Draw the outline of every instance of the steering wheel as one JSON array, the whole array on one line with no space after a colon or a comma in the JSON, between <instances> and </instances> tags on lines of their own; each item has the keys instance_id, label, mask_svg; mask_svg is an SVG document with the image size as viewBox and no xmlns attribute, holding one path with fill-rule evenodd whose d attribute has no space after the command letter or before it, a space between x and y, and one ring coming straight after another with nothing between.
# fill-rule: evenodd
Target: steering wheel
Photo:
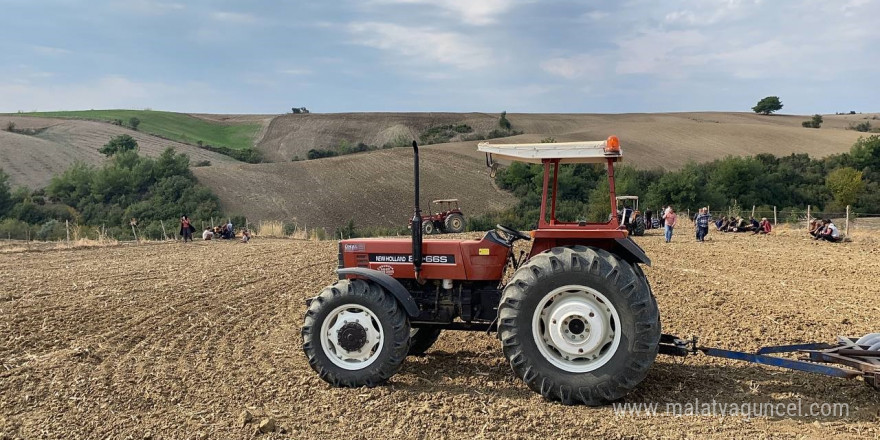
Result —
<instances>
[{"instance_id":1,"label":"steering wheel","mask_svg":"<svg viewBox=\"0 0 880 440\"><path fill-rule=\"evenodd\" d=\"M497 224L496 228L502 232L507 236L509 242L512 243L519 239L528 241L532 240L530 236L512 228Z\"/></svg>"}]
</instances>

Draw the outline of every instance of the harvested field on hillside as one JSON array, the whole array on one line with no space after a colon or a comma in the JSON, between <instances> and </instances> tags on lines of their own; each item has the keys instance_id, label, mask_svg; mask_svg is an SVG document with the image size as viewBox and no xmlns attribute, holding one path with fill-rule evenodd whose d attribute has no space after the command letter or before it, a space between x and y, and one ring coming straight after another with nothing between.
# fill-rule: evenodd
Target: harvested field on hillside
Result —
<instances>
[{"instance_id":1,"label":"harvested field on hillside","mask_svg":"<svg viewBox=\"0 0 880 440\"><path fill-rule=\"evenodd\" d=\"M333 229L353 220L356 226L377 226L405 228L413 212L413 162L411 149L400 148L318 160L270 164L241 165L197 168L193 169L200 182L209 186L219 195L225 212L254 219L277 219L296 223L301 227L326 227L331 234ZM428 212L431 199L458 198L466 217L512 206L517 202L511 194L496 189L484 163L467 156L431 149L421 153L421 201L423 212Z\"/></svg>"},{"instance_id":2,"label":"harvested field on hillside","mask_svg":"<svg viewBox=\"0 0 880 440\"><path fill-rule=\"evenodd\" d=\"M646 380L626 400L630 402L665 402L782 403L849 403L849 418L840 418L615 416L611 408L568 407L544 401L513 376L497 340L482 333L445 333L424 358L409 358L389 384L372 389L332 389L316 376L302 355L300 329L306 300L335 279L336 242L255 239L249 244L218 242L175 243L90 249L0 254L0 437L77 439L108 438L192 439L197 438L579 438L585 435L601 438L877 438L880 434L880 394L861 383L702 357L681 360L660 356ZM653 231L638 240L655 264L646 271L659 302L665 332L700 336L702 345L749 350L769 344L832 340L837 335L859 335L878 330L880 266L876 242L839 244L817 243L797 236L710 235L708 243L694 243L683 227L669 246ZM285 433L254 435L258 422L271 416ZM255 421L244 424L239 416L247 409Z\"/></svg>"},{"instance_id":3,"label":"harvested field on hillside","mask_svg":"<svg viewBox=\"0 0 880 440\"><path fill-rule=\"evenodd\" d=\"M689 161L702 162L734 155L807 153L815 157L848 151L857 138L867 134L845 129L851 122L857 122L874 115L828 115L822 129L805 129L800 124L810 116L786 115L763 116L751 113L717 112L694 112L688 113L613 114L507 114L515 130L524 131L522 135L489 141L503 143L536 142L551 136L557 141L601 140L612 134L620 137L627 163L640 168L655 168L677 169ZM497 127L498 114L476 113L347 113L335 114L282 115L273 120L257 147L268 157L280 161L290 161L295 155L305 159L308 149L333 149L343 140L354 143L360 142L380 146L400 135L414 140L425 130L438 125L465 123L473 127L475 133L486 133ZM476 150L477 141L437 144L431 147L482 157Z\"/></svg>"},{"instance_id":4,"label":"harvested field on hillside","mask_svg":"<svg viewBox=\"0 0 880 440\"><path fill-rule=\"evenodd\" d=\"M36 189L47 185L53 175L61 173L77 160L91 164L100 164L107 158L96 151L113 137L126 133L138 141L140 151L147 156L157 156L168 147L174 148L176 152L188 154L192 163L208 159L213 164L238 162L227 156L209 151L190 145L160 138L107 123L88 121L36 118L13 116L0 116L0 124L5 127L8 121L14 122L18 129L46 129L37 135L31 136L0 131L0 167L10 174L12 184L25 186Z\"/></svg>"}]
</instances>

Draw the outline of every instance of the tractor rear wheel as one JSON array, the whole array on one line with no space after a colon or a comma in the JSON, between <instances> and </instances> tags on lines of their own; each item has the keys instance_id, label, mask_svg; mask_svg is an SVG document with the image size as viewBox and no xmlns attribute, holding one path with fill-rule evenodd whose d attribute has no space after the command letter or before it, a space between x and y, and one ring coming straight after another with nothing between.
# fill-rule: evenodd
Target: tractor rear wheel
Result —
<instances>
[{"instance_id":1,"label":"tractor rear wheel","mask_svg":"<svg viewBox=\"0 0 880 440\"><path fill-rule=\"evenodd\" d=\"M517 270L504 290L499 310L499 335L503 344L503 350L515 373L533 390L548 399L570 404L602 405L623 397L644 379L658 352L661 332L658 309L644 274L637 268L604 250L582 246L553 248L534 256Z\"/></svg>"},{"instance_id":2,"label":"tractor rear wheel","mask_svg":"<svg viewBox=\"0 0 880 440\"><path fill-rule=\"evenodd\" d=\"M433 221L429 220L425 220L422 224L422 228L424 235L431 235L435 233L436 231Z\"/></svg>"},{"instance_id":3,"label":"tractor rear wheel","mask_svg":"<svg viewBox=\"0 0 880 440\"><path fill-rule=\"evenodd\" d=\"M426 327L428 328L413 328L410 332L410 345L408 355L419 356L423 355L437 340L442 330L438 328Z\"/></svg>"},{"instance_id":4,"label":"tractor rear wheel","mask_svg":"<svg viewBox=\"0 0 880 440\"><path fill-rule=\"evenodd\" d=\"M345 279L325 288L317 297L312 300L306 314L302 330L303 348L310 365L322 379L335 386L354 387L364 386L373 387L385 381L398 371L407 354L410 328L407 316L394 297L380 286L370 281L355 279Z\"/></svg>"},{"instance_id":5,"label":"tractor rear wheel","mask_svg":"<svg viewBox=\"0 0 880 440\"><path fill-rule=\"evenodd\" d=\"M444 221L445 229L447 233L459 233L464 232L465 228L465 224L463 214L454 213L447 216Z\"/></svg>"},{"instance_id":6,"label":"tractor rear wheel","mask_svg":"<svg viewBox=\"0 0 880 440\"><path fill-rule=\"evenodd\" d=\"M635 236L643 236L645 232L645 225L643 217L639 216L636 216L633 224L632 233Z\"/></svg>"}]
</instances>

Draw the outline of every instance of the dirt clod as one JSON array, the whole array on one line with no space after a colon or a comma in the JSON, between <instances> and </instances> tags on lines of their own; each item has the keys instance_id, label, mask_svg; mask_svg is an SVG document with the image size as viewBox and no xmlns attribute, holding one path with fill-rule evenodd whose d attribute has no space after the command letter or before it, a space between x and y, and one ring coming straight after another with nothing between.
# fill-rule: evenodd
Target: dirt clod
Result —
<instances>
[{"instance_id":1,"label":"dirt clod","mask_svg":"<svg viewBox=\"0 0 880 440\"><path fill-rule=\"evenodd\" d=\"M253 421L253 415L247 410L243 410L240 414L238 418L239 426L244 426L252 421Z\"/></svg>"},{"instance_id":2,"label":"dirt clod","mask_svg":"<svg viewBox=\"0 0 880 440\"><path fill-rule=\"evenodd\" d=\"M272 418L264 418L259 424L259 431L262 433L267 433L275 431L275 420Z\"/></svg>"}]
</instances>

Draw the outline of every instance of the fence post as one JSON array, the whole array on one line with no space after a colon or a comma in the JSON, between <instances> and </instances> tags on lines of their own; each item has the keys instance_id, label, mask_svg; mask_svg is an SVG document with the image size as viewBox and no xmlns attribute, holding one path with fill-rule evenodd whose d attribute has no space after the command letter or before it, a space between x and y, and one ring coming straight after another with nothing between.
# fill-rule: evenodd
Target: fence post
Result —
<instances>
[{"instance_id":1,"label":"fence post","mask_svg":"<svg viewBox=\"0 0 880 440\"><path fill-rule=\"evenodd\" d=\"M138 242L139 242L139 240L136 232L134 223L131 223L131 225L135 241Z\"/></svg>"},{"instance_id":2,"label":"fence post","mask_svg":"<svg viewBox=\"0 0 880 440\"><path fill-rule=\"evenodd\" d=\"M755 206L754 204L751 212L751 218L754 218L755 212Z\"/></svg>"},{"instance_id":3,"label":"fence post","mask_svg":"<svg viewBox=\"0 0 880 440\"><path fill-rule=\"evenodd\" d=\"M811 213L811 206L809 205L807 206L806 225L808 230L810 229Z\"/></svg>"},{"instance_id":4,"label":"fence post","mask_svg":"<svg viewBox=\"0 0 880 440\"><path fill-rule=\"evenodd\" d=\"M70 237L69 224L69 220L65 220L66 230L66 238L67 246L69 249L70 245Z\"/></svg>"},{"instance_id":5,"label":"fence post","mask_svg":"<svg viewBox=\"0 0 880 440\"><path fill-rule=\"evenodd\" d=\"M849 238L848 228L849 230L850 218L850 205L846 205L846 211L845 232L845 236Z\"/></svg>"},{"instance_id":6,"label":"fence post","mask_svg":"<svg viewBox=\"0 0 880 440\"><path fill-rule=\"evenodd\" d=\"M774 226L778 225L777 224L777 208L774 204Z\"/></svg>"},{"instance_id":7,"label":"fence post","mask_svg":"<svg viewBox=\"0 0 880 440\"><path fill-rule=\"evenodd\" d=\"M168 241L168 239L165 227L164 228L164 223L161 219L160 222L162 228L163 234L163 236L165 241Z\"/></svg>"}]
</instances>

